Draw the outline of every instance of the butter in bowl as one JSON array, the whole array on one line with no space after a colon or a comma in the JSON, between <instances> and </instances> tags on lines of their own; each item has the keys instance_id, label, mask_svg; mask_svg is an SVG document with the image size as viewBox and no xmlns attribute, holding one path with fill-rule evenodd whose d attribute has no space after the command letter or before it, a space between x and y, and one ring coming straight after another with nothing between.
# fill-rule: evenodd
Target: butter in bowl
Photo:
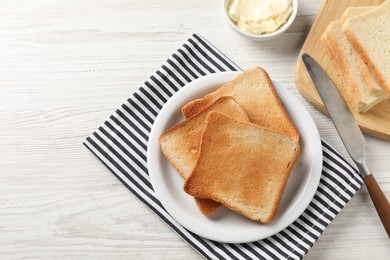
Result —
<instances>
[{"instance_id":1,"label":"butter in bowl","mask_svg":"<svg viewBox=\"0 0 390 260\"><path fill-rule=\"evenodd\" d=\"M242 36L251 40L260 41L270 40L280 35L288 29L295 19L297 14L298 6L297 0L223 0L223 10L227 22L233 30Z\"/></svg>"}]
</instances>

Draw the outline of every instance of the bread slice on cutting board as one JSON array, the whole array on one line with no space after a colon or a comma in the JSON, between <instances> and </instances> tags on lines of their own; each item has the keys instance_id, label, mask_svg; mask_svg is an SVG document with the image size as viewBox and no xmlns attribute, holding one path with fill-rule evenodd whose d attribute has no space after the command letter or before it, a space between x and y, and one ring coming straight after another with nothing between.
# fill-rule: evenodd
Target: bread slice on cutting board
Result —
<instances>
[{"instance_id":1,"label":"bread slice on cutting board","mask_svg":"<svg viewBox=\"0 0 390 260\"><path fill-rule=\"evenodd\" d=\"M298 142L288 137L251 123L239 121L214 111L207 116L206 125L202 137L200 152L195 166L189 177L185 180L184 190L191 195L214 200L219 202L233 210L253 220L267 223L273 220L289 176L297 159L300 149Z\"/></svg>"},{"instance_id":2,"label":"bread slice on cutting board","mask_svg":"<svg viewBox=\"0 0 390 260\"><path fill-rule=\"evenodd\" d=\"M245 112L232 97L226 96L218 99L210 106L203 111L191 118L169 129L160 135L159 141L162 151L168 160L174 167L176 169L183 179L187 179L195 164L199 151L201 136L205 123L207 115L210 111L216 111L233 117L239 120L250 122ZM203 214L210 215L221 205L215 201L204 199L200 199L196 198L196 203Z\"/></svg>"},{"instance_id":3,"label":"bread slice on cutting board","mask_svg":"<svg viewBox=\"0 0 390 260\"><path fill-rule=\"evenodd\" d=\"M210 105L217 99L222 96L232 96L236 101L244 109L252 123L268 128L281 134L287 135L297 142L299 139L299 134L297 130L283 106L276 92L267 72L263 69L259 67L254 67L247 70L231 81L222 86L213 92L200 99L194 100L183 106L182 113L186 118L190 118L198 113Z\"/></svg>"},{"instance_id":4,"label":"bread slice on cutting board","mask_svg":"<svg viewBox=\"0 0 390 260\"><path fill-rule=\"evenodd\" d=\"M343 25L343 31L349 41L365 62L376 78L381 86L390 93L390 14L390 1L385 1L385 2L369 11L357 16L347 19Z\"/></svg>"},{"instance_id":5,"label":"bread slice on cutting board","mask_svg":"<svg viewBox=\"0 0 390 260\"><path fill-rule=\"evenodd\" d=\"M341 20L337 20L330 23L325 32L321 38L321 42L332 61L340 77L342 85L340 90L347 102L354 111L360 113L365 112L377 104L388 98L389 94L382 90L382 88L378 83L363 60L353 47L344 34L342 28L343 21L366 12L374 7L352 7L354 8L349 8L345 11Z\"/></svg>"},{"instance_id":6,"label":"bread slice on cutting board","mask_svg":"<svg viewBox=\"0 0 390 260\"><path fill-rule=\"evenodd\" d=\"M340 19L342 23L343 23L348 19L355 16L360 15L371 10L375 8L377 6L354 6L346 9L342 15L341 19Z\"/></svg>"}]
</instances>

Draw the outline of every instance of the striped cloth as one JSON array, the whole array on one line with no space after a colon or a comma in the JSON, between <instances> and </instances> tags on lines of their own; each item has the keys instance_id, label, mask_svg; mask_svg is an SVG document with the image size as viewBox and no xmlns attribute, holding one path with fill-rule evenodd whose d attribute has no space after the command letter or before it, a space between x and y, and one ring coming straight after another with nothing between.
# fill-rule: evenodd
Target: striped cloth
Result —
<instances>
[{"instance_id":1,"label":"striped cloth","mask_svg":"<svg viewBox=\"0 0 390 260\"><path fill-rule=\"evenodd\" d=\"M300 259L307 253L324 230L362 185L362 179L354 168L349 165L330 145L323 141L323 164L322 175L318 189L311 203L301 216L287 228L268 238L250 243L234 244L219 243L202 238L190 232L177 223L165 210L157 198L149 179L146 158L148 138L151 128L156 117L162 107L173 94L186 84L199 77L215 72L240 70L241 69L198 34L193 34L127 101L116 111L112 114L108 120L85 140L84 145L102 161L106 166L124 185L150 208L181 237L206 259Z\"/></svg>"}]
</instances>

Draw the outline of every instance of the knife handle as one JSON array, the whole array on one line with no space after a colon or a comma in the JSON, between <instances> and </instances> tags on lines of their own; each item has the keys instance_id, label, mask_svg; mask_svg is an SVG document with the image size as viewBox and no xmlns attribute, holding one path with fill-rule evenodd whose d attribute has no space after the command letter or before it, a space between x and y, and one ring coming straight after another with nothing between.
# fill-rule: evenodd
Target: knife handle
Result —
<instances>
[{"instance_id":1,"label":"knife handle","mask_svg":"<svg viewBox=\"0 0 390 260\"><path fill-rule=\"evenodd\" d=\"M373 175L371 174L368 175L364 177L364 181L374 205L380 218L390 240L390 204L383 192L376 181Z\"/></svg>"}]
</instances>

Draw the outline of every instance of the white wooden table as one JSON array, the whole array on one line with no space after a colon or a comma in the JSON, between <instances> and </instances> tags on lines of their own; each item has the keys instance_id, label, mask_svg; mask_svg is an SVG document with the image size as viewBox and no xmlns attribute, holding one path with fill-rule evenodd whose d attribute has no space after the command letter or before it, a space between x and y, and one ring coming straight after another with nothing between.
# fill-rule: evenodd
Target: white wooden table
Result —
<instances>
[{"instance_id":1,"label":"white wooden table","mask_svg":"<svg viewBox=\"0 0 390 260\"><path fill-rule=\"evenodd\" d=\"M304 103L316 122L321 136L346 156L330 120L307 103L295 88L293 72L299 50L320 6L320 1L301 0L298 17L289 31L276 41L264 43L249 42L232 32L225 23L221 8L221 1L127 0L35 0L0 0L0 259L24 258L29 259L201 259L198 255L128 190L82 145L82 141L100 124L192 33L197 31L244 69L258 64L265 68L273 79L283 84ZM305 258L312 259L390 259L390 244L377 216L366 189L362 188L331 224ZM367 136L368 162L384 192L390 199L390 143Z\"/></svg>"}]
</instances>

